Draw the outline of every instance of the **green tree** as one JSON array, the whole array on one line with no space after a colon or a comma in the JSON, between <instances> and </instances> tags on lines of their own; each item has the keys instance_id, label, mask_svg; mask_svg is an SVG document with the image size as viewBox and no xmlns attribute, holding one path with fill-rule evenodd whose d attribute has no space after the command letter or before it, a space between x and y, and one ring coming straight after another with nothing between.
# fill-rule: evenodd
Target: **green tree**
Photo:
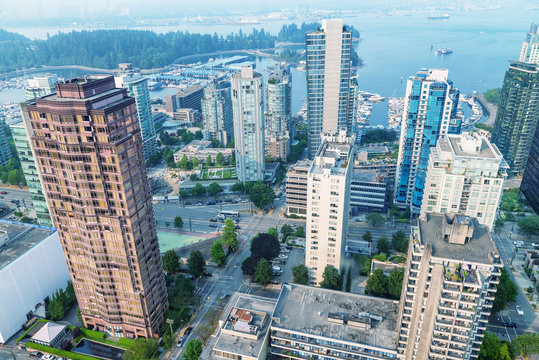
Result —
<instances>
[{"instance_id":1,"label":"green tree","mask_svg":"<svg viewBox=\"0 0 539 360\"><path fill-rule=\"evenodd\" d=\"M278 241L279 241L279 234L276 228L272 227L273 228L268 229L267 233L272 236Z\"/></svg>"},{"instance_id":2,"label":"green tree","mask_svg":"<svg viewBox=\"0 0 539 360\"><path fill-rule=\"evenodd\" d=\"M368 229L362 236L363 240L364 240L370 243L371 242L373 241L373 237L372 234Z\"/></svg>"},{"instance_id":3,"label":"green tree","mask_svg":"<svg viewBox=\"0 0 539 360\"><path fill-rule=\"evenodd\" d=\"M278 241L272 236L266 233L258 233L251 241L251 256L257 259L262 258L269 260L273 259L279 254L280 250L280 245Z\"/></svg>"},{"instance_id":4,"label":"green tree","mask_svg":"<svg viewBox=\"0 0 539 360\"><path fill-rule=\"evenodd\" d=\"M201 252L199 251L191 251L187 262L189 272L196 277L197 277L201 276L205 269L205 262Z\"/></svg>"},{"instance_id":5,"label":"green tree","mask_svg":"<svg viewBox=\"0 0 539 360\"><path fill-rule=\"evenodd\" d=\"M191 192L193 195L198 196L204 195L206 192L206 188L199 183L198 183L192 188Z\"/></svg>"},{"instance_id":6,"label":"green tree","mask_svg":"<svg viewBox=\"0 0 539 360\"><path fill-rule=\"evenodd\" d=\"M244 191L244 187L242 182L235 182L237 183L233 184L231 190L234 192L239 193Z\"/></svg>"},{"instance_id":7,"label":"green tree","mask_svg":"<svg viewBox=\"0 0 539 360\"><path fill-rule=\"evenodd\" d=\"M176 216L174 219L174 227L179 229L183 227L184 225L183 219L179 216Z\"/></svg>"},{"instance_id":8,"label":"green tree","mask_svg":"<svg viewBox=\"0 0 539 360\"><path fill-rule=\"evenodd\" d=\"M302 226L298 226L296 229L295 236L300 238L304 238L306 237L305 228Z\"/></svg>"},{"instance_id":9,"label":"green tree","mask_svg":"<svg viewBox=\"0 0 539 360\"><path fill-rule=\"evenodd\" d=\"M182 169L188 169L188 159L186 155L184 154L178 163L178 167Z\"/></svg>"},{"instance_id":10,"label":"green tree","mask_svg":"<svg viewBox=\"0 0 539 360\"><path fill-rule=\"evenodd\" d=\"M336 268L330 265L326 265L326 266L322 275L323 280L320 284L320 287L329 289L340 290L342 289L343 279Z\"/></svg>"},{"instance_id":11,"label":"green tree","mask_svg":"<svg viewBox=\"0 0 539 360\"><path fill-rule=\"evenodd\" d=\"M386 297L387 293L388 283L388 279L384 274L382 269L375 269L369 276L367 280L366 289L369 294L380 297Z\"/></svg>"},{"instance_id":12,"label":"green tree","mask_svg":"<svg viewBox=\"0 0 539 360\"><path fill-rule=\"evenodd\" d=\"M230 158L229 156L229 161L228 161L230 165L235 165L235 158L234 154L231 154ZM227 146L228 148L228 145Z\"/></svg>"},{"instance_id":13,"label":"green tree","mask_svg":"<svg viewBox=\"0 0 539 360\"><path fill-rule=\"evenodd\" d=\"M484 92L484 96L487 101L497 106L499 105L501 90L501 88L492 88L494 89L490 89Z\"/></svg>"},{"instance_id":14,"label":"green tree","mask_svg":"<svg viewBox=\"0 0 539 360\"><path fill-rule=\"evenodd\" d=\"M366 218L370 223L371 221L372 226L375 227L379 224L384 223L385 220L383 216L376 212L372 212L367 215Z\"/></svg>"},{"instance_id":15,"label":"green tree","mask_svg":"<svg viewBox=\"0 0 539 360\"><path fill-rule=\"evenodd\" d=\"M496 313L506 308L507 304L511 302L515 301L518 294L518 289L514 282L511 279L506 269L502 267L501 274L499 278L499 282L493 303L492 312Z\"/></svg>"},{"instance_id":16,"label":"green tree","mask_svg":"<svg viewBox=\"0 0 539 360\"><path fill-rule=\"evenodd\" d=\"M224 156L221 152L217 152L219 153L216 156L216 164L220 166L224 166L225 164L225 160Z\"/></svg>"},{"instance_id":17,"label":"green tree","mask_svg":"<svg viewBox=\"0 0 539 360\"><path fill-rule=\"evenodd\" d=\"M188 197L189 196L189 192L183 189L181 189L180 188L179 193L180 198L184 199Z\"/></svg>"},{"instance_id":18,"label":"green tree","mask_svg":"<svg viewBox=\"0 0 539 360\"><path fill-rule=\"evenodd\" d=\"M233 251L237 248L238 245L237 234L234 223L231 219L227 218L225 221L225 224L223 228L221 236L221 240Z\"/></svg>"},{"instance_id":19,"label":"green tree","mask_svg":"<svg viewBox=\"0 0 539 360\"><path fill-rule=\"evenodd\" d=\"M408 248L408 238L404 232L400 230L399 231L393 234L391 244L394 249L399 252L407 252Z\"/></svg>"},{"instance_id":20,"label":"green tree","mask_svg":"<svg viewBox=\"0 0 539 360\"><path fill-rule=\"evenodd\" d=\"M309 271L307 267L303 264L298 264L297 266L293 267L292 272L293 278L293 282L298 284L307 285L309 282Z\"/></svg>"},{"instance_id":21,"label":"green tree","mask_svg":"<svg viewBox=\"0 0 539 360\"><path fill-rule=\"evenodd\" d=\"M217 195L223 191L222 187L216 182L213 182L209 184L207 189L208 195L212 196L216 196Z\"/></svg>"},{"instance_id":22,"label":"green tree","mask_svg":"<svg viewBox=\"0 0 539 360\"><path fill-rule=\"evenodd\" d=\"M496 334L486 331L484 334L482 343L480 349L478 360L498 360L499 351L502 346L502 342Z\"/></svg>"},{"instance_id":23,"label":"green tree","mask_svg":"<svg viewBox=\"0 0 539 360\"><path fill-rule=\"evenodd\" d=\"M213 163L212 160L211 156L209 155L208 155L205 162L205 166L209 168L210 167L211 167Z\"/></svg>"},{"instance_id":24,"label":"green tree","mask_svg":"<svg viewBox=\"0 0 539 360\"><path fill-rule=\"evenodd\" d=\"M146 339L142 338L134 339L129 351L124 352L122 359L127 360L143 360L152 359L154 354L157 349L157 339L153 338Z\"/></svg>"},{"instance_id":25,"label":"green tree","mask_svg":"<svg viewBox=\"0 0 539 360\"><path fill-rule=\"evenodd\" d=\"M530 237L535 234L539 234L539 215L534 215L536 216L528 216L521 218L517 221L517 224L521 232L522 232Z\"/></svg>"},{"instance_id":26,"label":"green tree","mask_svg":"<svg viewBox=\"0 0 539 360\"><path fill-rule=\"evenodd\" d=\"M194 169L198 168L198 167L200 163L199 159L196 156L192 158L192 168Z\"/></svg>"},{"instance_id":27,"label":"green tree","mask_svg":"<svg viewBox=\"0 0 539 360\"><path fill-rule=\"evenodd\" d=\"M175 252L174 250L169 250L164 253L163 257L163 268L167 273L172 274L178 271L179 269L180 264L180 260L178 256Z\"/></svg>"},{"instance_id":28,"label":"green tree","mask_svg":"<svg viewBox=\"0 0 539 360\"><path fill-rule=\"evenodd\" d=\"M211 255L212 261L213 261L219 266L223 264L226 259L226 255L223 248L222 241L223 240L219 239L213 242L211 249Z\"/></svg>"},{"instance_id":29,"label":"green tree","mask_svg":"<svg viewBox=\"0 0 539 360\"><path fill-rule=\"evenodd\" d=\"M283 238L285 238L290 235L294 233L294 232L293 228L289 225L288 224L284 224L281 228L280 231L283 236Z\"/></svg>"},{"instance_id":30,"label":"green tree","mask_svg":"<svg viewBox=\"0 0 539 360\"><path fill-rule=\"evenodd\" d=\"M257 181L252 187L249 192L250 199L254 205L261 209L273 203L275 196L274 190L272 188L260 181Z\"/></svg>"},{"instance_id":31,"label":"green tree","mask_svg":"<svg viewBox=\"0 0 539 360\"><path fill-rule=\"evenodd\" d=\"M262 258L258 261L255 271L254 281L263 285L264 285L268 284L271 280L272 274L272 268L271 266L266 259Z\"/></svg>"},{"instance_id":32,"label":"green tree","mask_svg":"<svg viewBox=\"0 0 539 360\"><path fill-rule=\"evenodd\" d=\"M539 354L539 333L531 333L527 334L517 335L512 341L513 346L516 354L520 354L523 358L527 358L533 354Z\"/></svg>"},{"instance_id":33,"label":"green tree","mask_svg":"<svg viewBox=\"0 0 539 360\"><path fill-rule=\"evenodd\" d=\"M192 339L187 343L185 351L182 356L184 360L197 360L199 359L202 352L203 346L202 341L199 339Z\"/></svg>"},{"instance_id":34,"label":"green tree","mask_svg":"<svg viewBox=\"0 0 539 360\"><path fill-rule=\"evenodd\" d=\"M377 249L378 249L380 253L388 253L391 248L391 245L387 237L386 236L382 236L378 239L377 244Z\"/></svg>"},{"instance_id":35,"label":"green tree","mask_svg":"<svg viewBox=\"0 0 539 360\"><path fill-rule=\"evenodd\" d=\"M51 297L49 303L49 312L52 320L56 321L60 320L64 317L65 313L65 310L64 305L61 300L58 296L59 291L57 290Z\"/></svg>"},{"instance_id":36,"label":"green tree","mask_svg":"<svg viewBox=\"0 0 539 360\"><path fill-rule=\"evenodd\" d=\"M404 268L397 268L392 270L389 275L387 281L387 294L391 299L399 300L401 295L402 285L404 277Z\"/></svg>"}]
</instances>

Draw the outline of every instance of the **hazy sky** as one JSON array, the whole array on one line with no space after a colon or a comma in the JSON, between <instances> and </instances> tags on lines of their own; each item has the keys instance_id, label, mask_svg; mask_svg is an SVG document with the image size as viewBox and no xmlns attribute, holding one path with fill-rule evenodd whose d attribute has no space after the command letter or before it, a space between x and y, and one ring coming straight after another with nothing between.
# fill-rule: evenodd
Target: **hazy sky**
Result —
<instances>
[{"instance_id":1,"label":"hazy sky","mask_svg":"<svg viewBox=\"0 0 539 360\"><path fill-rule=\"evenodd\" d=\"M23 21L35 21L40 22L54 19L68 21L93 20L101 18L112 18L120 16L128 16L134 18L149 18L216 15L222 15L227 13L241 14L245 12L265 12L302 7L344 10L363 9L383 11L387 10L404 9L417 10L433 8L450 9L457 7L463 9L480 6L490 7L495 6L519 8L523 6L539 8L534 0L307 0L274 0L270 1L254 0L154 0L150 1L146 0L0 0L0 25ZM32 26L30 22L26 25Z\"/></svg>"}]
</instances>

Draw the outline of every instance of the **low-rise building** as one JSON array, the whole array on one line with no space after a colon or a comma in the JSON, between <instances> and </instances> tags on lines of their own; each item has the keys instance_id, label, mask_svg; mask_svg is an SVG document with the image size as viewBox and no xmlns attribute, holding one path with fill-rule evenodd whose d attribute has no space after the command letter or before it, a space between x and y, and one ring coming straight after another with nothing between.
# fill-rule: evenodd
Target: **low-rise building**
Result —
<instances>
[{"instance_id":1,"label":"low-rise building","mask_svg":"<svg viewBox=\"0 0 539 360\"><path fill-rule=\"evenodd\" d=\"M44 304L44 299L60 288L65 288L69 277L66 262L58 234L54 228L6 221L0 219L0 295L0 343L4 343L21 329L23 324L29 320L26 316L36 309L37 304Z\"/></svg>"},{"instance_id":2,"label":"low-rise building","mask_svg":"<svg viewBox=\"0 0 539 360\"><path fill-rule=\"evenodd\" d=\"M352 172L350 195L350 206L358 210L371 211L376 211L381 212L385 209L387 192L388 187L384 176L370 170L365 170L354 168Z\"/></svg>"},{"instance_id":3,"label":"low-rise building","mask_svg":"<svg viewBox=\"0 0 539 360\"><path fill-rule=\"evenodd\" d=\"M288 169L286 177L286 214L289 216L293 214L297 216L306 217L307 211L307 193L308 173L311 166L311 160L305 159L297 162Z\"/></svg>"},{"instance_id":4,"label":"low-rise building","mask_svg":"<svg viewBox=\"0 0 539 360\"><path fill-rule=\"evenodd\" d=\"M271 157L272 159L276 159L280 158L285 162L290 151L290 138L287 132L283 135L266 136L265 141L265 155Z\"/></svg>"},{"instance_id":5,"label":"low-rise building","mask_svg":"<svg viewBox=\"0 0 539 360\"><path fill-rule=\"evenodd\" d=\"M220 152L224 157L227 162L233 153L233 149L227 148L212 148L212 142L204 140L193 140L187 145L183 148L179 150L174 153L174 160L176 163L180 161L184 155L186 156L189 161L196 157L201 162L207 161L206 160L209 155L214 163L217 156Z\"/></svg>"},{"instance_id":6,"label":"low-rise building","mask_svg":"<svg viewBox=\"0 0 539 360\"><path fill-rule=\"evenodd\" d=\"M219 321L219 328L217 333L206 347L201 355L201 359L213 360L222 359L265 360L268 350L270 331L271 317L275 307L276 300L242 293L234 293L227 304Z\"/></svg>"},{"instance_id":7,"label":"low-rise building","mask_svg":"<svg viewBox=\"0 0 539 360\"><path fill-rule=\"evenodd\" d=\"M361 170L367 170L376 172L380 175L383 175L387 180L388 186L394 186L396 168L397 166L397 159L386 158L384 159L376 159L360 160L356 159L355 168Z\"/></svg>"},{"instance_id":8,"label":"low-rise building","mask_svg":"<svg viewBox=\"0 0 539 360\"><path fill-rule=\"evenodd\" d=\"M477 223L476 219L460 214L432 214L428 213L421 216L416 227L412 226L400 305L399 338L399 351L407 360L432 359L440 360L451 359L477 359L492 307L503 265L496 247L487 229Z\"/></svg>"},{"instance_id":9,"label":"low-rise building","mask_svg":"<svg viewBox=\"0 0 539 360\"><path fill-rule=\"evenodd\" d=\"M202 119L201 115L199 111L191 108L180 108L175 110L172 114L172 118L175 120L180 121L184 123L193 123L201 120Z\"/></svg>"},{"instance_id":10,"label":"low-rise building","mask_svg":"<svg viewBox=\"0 0 539 360\"><path fill-rule=\"evenodd\" d=\"M270 353L278 359L323 359L327 360L354 359L374 360L399 358L397 351L397 329L399 305L398 301L320 288L294 284L284 284L276 304L271 323L271 334Z\"/></svg>"}]
</instances>

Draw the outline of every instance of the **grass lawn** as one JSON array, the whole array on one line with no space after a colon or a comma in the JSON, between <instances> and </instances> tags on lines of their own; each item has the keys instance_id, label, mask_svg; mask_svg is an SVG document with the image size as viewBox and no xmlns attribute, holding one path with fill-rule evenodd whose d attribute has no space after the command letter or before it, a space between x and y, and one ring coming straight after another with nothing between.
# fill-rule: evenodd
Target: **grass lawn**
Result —
<instances>
[{"instance_id":1,"label":"grass lawn","mask_svg":"<svg viewBox=\"0 0 539 360\"><path fill-rule=\"evenodd\" d=\"M172 232L162 231L157 232L160 248L161 254L169 250L179 248L189 244L191 244L199 241L203 239L196 236L184 235Z\"/></svg>"},{"instance_id":2,"label":"grass lawn","mask_svg":"<svg viewBox=\"0 0 539 360\"><path fill-rule=\"evenodd\" d=\"M202 174L201 179L204 180L211 180L232 179L237 178L236 168L232 167L227 167L229 168L215 168L217 169L211 168L207 168L202 170Z\"/></svg>"}]
</instances>

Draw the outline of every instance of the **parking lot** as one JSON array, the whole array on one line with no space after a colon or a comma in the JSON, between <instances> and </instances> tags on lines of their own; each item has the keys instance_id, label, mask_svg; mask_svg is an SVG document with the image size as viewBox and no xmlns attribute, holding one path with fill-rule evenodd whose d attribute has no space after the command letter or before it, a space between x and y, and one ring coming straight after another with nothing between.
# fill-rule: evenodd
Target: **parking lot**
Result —
<instances>
[{"instance_id":1,"label":"parking lot","mask_svg":"<svg viewBox=\"0 0 539 360\"><path fill-rule=\"evenodd\" d=\"M292 272L292 268L299 264L304 262L305 250L302 248L298 248L294 247L289 253L284 253L289 257L285 260L285 264L276 264L281 268L283 272L280 276L273 276L274 280L283 283L288 282L292 282L293 278Z\"/></svg>"}]
</instances>

